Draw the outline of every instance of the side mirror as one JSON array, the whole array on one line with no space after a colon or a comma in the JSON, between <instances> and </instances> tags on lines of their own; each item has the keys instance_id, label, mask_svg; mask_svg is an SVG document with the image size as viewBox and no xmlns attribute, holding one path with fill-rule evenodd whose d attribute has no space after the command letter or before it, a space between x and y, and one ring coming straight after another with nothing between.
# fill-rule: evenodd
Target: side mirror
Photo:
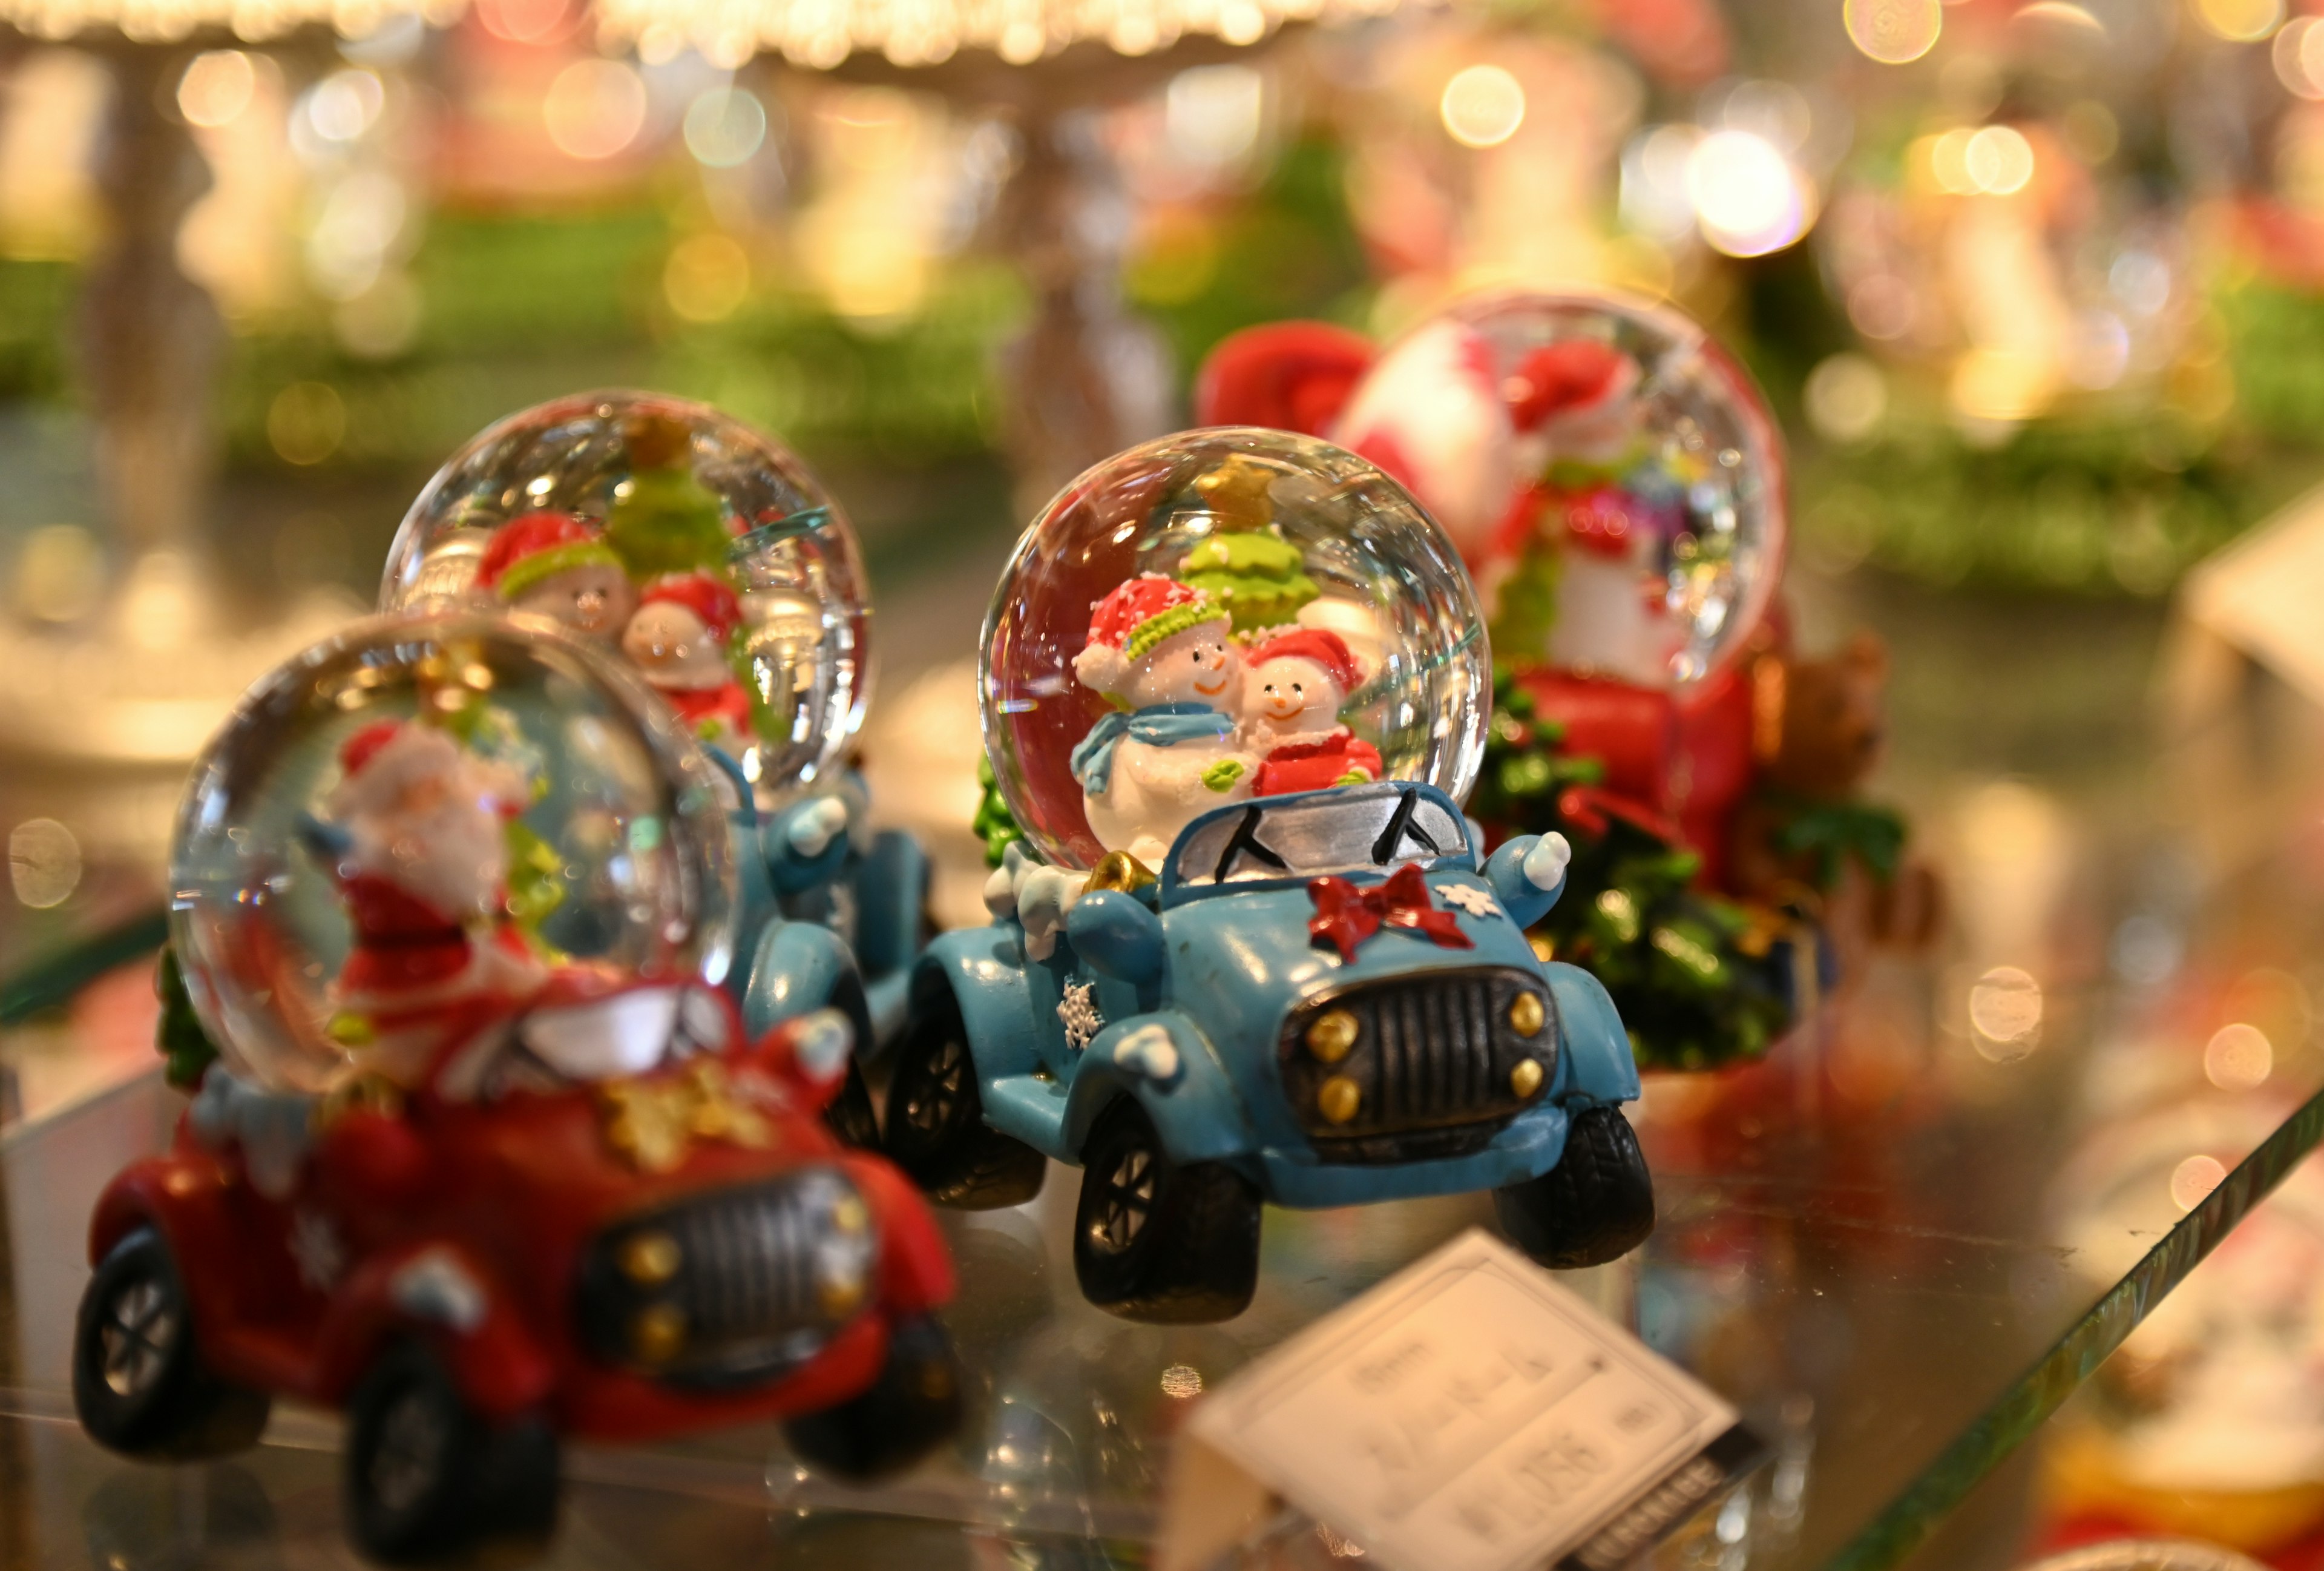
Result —
<instances>
[{"instance_id":1,"label":"side mirror","mask_svg":"<svg viewBox=\"0 0 2324 1571\"><path fill-rule=\"evenodd\" d=\"M1136 984L1156 981L1163 973L1167 956L1162 922L1157 915L1132 895L1117 891L1101 890L1085 892L1071 906L1065 919L1065 932L1074 949L1092 967L1111 978Z\"/></svg>"},{"instance_id":2,"label":"side mirror","mask_svg":"<svg viewBox=\"0 0 2324 1571\"><path fill-rule=\"evenodd\" d=\"M1521 928L1529 928L1548 913L1563 892L1571 849L1561 834L1517 836L1503 844L1487 861L1482 873L1510 918Z\"/></svg>"},{"instance_id":3,"label":"side mirror","mask_svg":"<svg viewBox=\"0 0 2324 1571\"><path fill-rule=\"evenodd\" d=\"M787 1074L801 1093L810 1110L819 1111L840 1092L853 1048L854 1029L844 1012L827 1006L776 1024L760 1038L754 1050Z\"/></svg>"}]
</instances>

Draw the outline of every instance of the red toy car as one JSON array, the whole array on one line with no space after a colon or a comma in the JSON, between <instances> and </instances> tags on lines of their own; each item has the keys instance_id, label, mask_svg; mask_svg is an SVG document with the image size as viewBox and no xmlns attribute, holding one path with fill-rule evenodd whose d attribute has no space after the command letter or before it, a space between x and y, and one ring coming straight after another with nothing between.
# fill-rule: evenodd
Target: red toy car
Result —
<instances>
[{"instance_id":1,"label":"red toy car","mask_svg":"<svg viewBox=\"0 0 2324 1571\"><path fill-rule=\"evenodd\" d=\"M347 1410L346 1504L351 1537L373 1558L402 1562L455 1554L486 1538L540 1538L554 1520L558 1435L629 1442L735 1421L784 1418L792 1446L809 1463L859 1477L913 1461L954 1427L960 1382L951 1347L932 1313L952 1292L950 1261L919 1195L884 1161L843 1148L816 1115L843 1081L849 1044L844 1017L825 1010L748 1041L732 1004L707 984L604 984L576 968L466 1037L420 1091L367 1077L321 1097L265 1090L213 1062L167 1153L131 1166L106 1188L90 1224L91 1279L79 1312L74 1358L75 1405L89 1435L118 1452L161 1459L214 1455L254 1443L276 1393ZM463 1067L462 1095L447 1095L446 1065Z\"/></svg>"}]
</instances>

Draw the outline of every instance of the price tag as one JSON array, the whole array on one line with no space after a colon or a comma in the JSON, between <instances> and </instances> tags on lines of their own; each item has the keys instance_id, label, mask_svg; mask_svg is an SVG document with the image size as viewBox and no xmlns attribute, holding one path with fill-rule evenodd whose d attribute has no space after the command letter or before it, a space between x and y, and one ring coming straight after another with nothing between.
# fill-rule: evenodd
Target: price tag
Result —
<instances>
[{"instance_id":1,"label":"price tag","mask_svg":"<svg viewBox=\"0 0 2324 1571\"><path fill-rule=\"evenodd\" d=\"M1388 1571L1532 1571L1550 1562L1580 1571L1615 1571L1763 1457L1763 1448L1729 1406L1499 1239L1474 1229L1307 1329L1213 1391L1194 1412L1179 1442L1158 1548L1158 1571L1202 1571L1263 1520L1278 1495L1351 1539Z\"/></svg>"}]
</instances>

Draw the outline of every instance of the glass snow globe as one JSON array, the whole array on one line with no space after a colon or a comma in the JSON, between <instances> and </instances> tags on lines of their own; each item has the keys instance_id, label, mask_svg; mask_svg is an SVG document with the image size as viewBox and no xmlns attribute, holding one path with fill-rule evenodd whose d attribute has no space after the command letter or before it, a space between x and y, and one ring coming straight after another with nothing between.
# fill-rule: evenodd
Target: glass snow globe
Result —
<instances>
[{"instance_id":1,"label":"glass snow globe","mask_svg":"<svg viewBox=\"0 0 2324 1571\"><path fill-rule=\"evenodd\" d=\"M1489 655L1476 596L1453 544L1408 494L1374 465L1319 439L1252 428L1214 428L1148 441L1093 467L1054 498L1020 540L992 598L982 632L981 711L988 753L1002 799L1043 858L1062 867L1088 868L1118 851L1158 872L1178 830L1204 812L1239 800L1382 779L1431 782L1461 800L1479 769L1490 698Z\"/></svg>"},{"instance_id":2,"label":"glass snow globe","mask_svg":"<svg viewBox=\"0 0 2324 1571\"><path fill-rule=\"evenodd\" d=\"M803 464L780 444L709 406L659 395L618 391L579 394L535 406L493 425L454 456L428 485L401 522L380 590L383 610L465 605L546 615L626 660L699 738L736 761L764 806L825 777L839 762L862 719L871 681L868 593L860 550L848 520Z\"/></svg>"},{"instance_id":3,"label":"glass snow globe","mask_svg":"<svg viewBox=\"0 0 2324 1571\"><path fill-rule=\"evenodd\" d=\"M1746 644L1777 586L1787 527L1781 437L1750 378L1698 325L1673 310L1608 294L1495 293L1462 301L1391 343L1363 377L1333 430L1335 441L1375 461L1408 486L1452 536L1478 579L1500 655L1658 689L1686 688L1721 670Z\"/></svg>"},{"instance_id":4,"label":"glass snow globe","mask_svg":"<svg viewBox=\"0 0 2324 1571\"><path fill-rule=\"evenodd\" d=\"M195 766L172 840L171 934L193 1005L213 1042L244 1077L287 1091L321 1092L352 1072L373 1071L409 1088L434 1076L464 1042L489 1035L553 979L567 986L722 979L732 959L734 878L714 767L673 712L622 664L543 619L455 613L379 617L355 624L278 668L253 688Z\"/></svg>"}]
</instances>

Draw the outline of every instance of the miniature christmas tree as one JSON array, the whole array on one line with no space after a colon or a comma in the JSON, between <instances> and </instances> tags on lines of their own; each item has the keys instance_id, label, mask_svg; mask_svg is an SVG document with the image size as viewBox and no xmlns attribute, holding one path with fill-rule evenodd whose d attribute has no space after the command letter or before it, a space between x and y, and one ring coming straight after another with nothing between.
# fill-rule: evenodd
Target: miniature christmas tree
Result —
<instances>
[{"instance_id":1,"label":"miniature christmas tree","mask_svg":"<svg viewBox=\"0 0 2324 1571\"><path fill-rule=\"evenodd\" d=\"M632 578L643 582L667 574L724 571L731 536L719 499L696 479L686 460L689 437L686 426L674 420L641 413L624 425L624 440L632 470L615 488L604 530L604 540L622 559Z\"/></svg>"},{"instance_id":2,"label":"miniature christmas tree","mask_svg":"<svg viewBox=\"0 0 2324 1571\"><path fill-rule=\"evenodd\" d=\"M1687 1069L1709 1067L1761 1053L1789 1021L1781 969L1764 936L1741 907L1692 887L1700 860L1650 817L1592 790L1603 772L1598 762L1561 752L1562 729L1536 714L1534 701L1503 666L1496 670L1496 702L1480 781L1469 810L1496 834L1560 831L1574 847L1564 895L1531 934L1539 951L1590 971L1608 989L1630 1032L1634 1051L1642 1066Z\"/></svg>"},{"instance_id":3,"label":"miniature christmas tree","mask_svg":"<svg viewBox=\"0 0 2324 1571\"><path fill-rule=\"evenodd\" d=\"M971 827L984 845L986 865L996 868L1001 864L1009 845L1024 837L1021 829L1001 795L990 762L981 757L976 769L980 788L980 802Z\"/></svg>"},{"instance_id":4,"label":"miniature christmas tree","mask_svg":"<svg viewBox=\"0 0 2324 1571\"><path fill-rule=\"evenodd\" d=\"M218 1057L217 1049L208 1036L194 1010L181 968L172 946L163 947L155 971L155 991L161 1005L156 1030L156 1049L165 1059L165 1081L172 1087L189 1092L198 1086L210 1063Z\"/></svg>"},{"instance_id":5,"label":"miniature christmas tree","mask_svg":"<svg viewBox=\"0 0 2324 1571\"><path fill-rule=\"evenodd\" d=\"M1203 591L1229 610L1234 633L1246 633L1294 622L1300 608L1317 598L1321 590L1305 572L1304 558L1274 524L1269 486L1275 476L1269 468L1237 455L1195 481L1194 487L1213 513L1214 531L1188 552L1178 576L1182 581Z\"/></svg>"}]
</instances>

